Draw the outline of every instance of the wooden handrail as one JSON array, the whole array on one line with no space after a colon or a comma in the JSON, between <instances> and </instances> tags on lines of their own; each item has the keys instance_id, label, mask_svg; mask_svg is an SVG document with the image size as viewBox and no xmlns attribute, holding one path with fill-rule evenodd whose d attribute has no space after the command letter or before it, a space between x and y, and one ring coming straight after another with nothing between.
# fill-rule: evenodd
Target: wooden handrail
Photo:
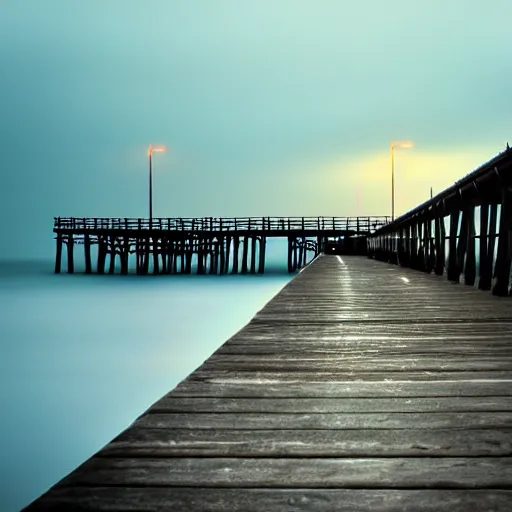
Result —
<instances>
[{"instance_id":1,"label":"wooden handrail","mask_svg":"<svg viewBox=\"0 0 512 512\"><path fill-rule=\"evenodd\" d=\"M382 217L329 217L327 223L324 217L256 217L216 218L212 217L196 218L153 218L151 228L170 231L241 231L252 230L269 231L274 230L289 231L293 230L340 231L347 231L366 232L384 226L390 222L390 217L380 216ZM56 217L54 221L54 230L71 230L76 231L104 229L127 230L139 230L150 229L149 219L135 218L72 218Z\"/></svg>"}]
</instances>

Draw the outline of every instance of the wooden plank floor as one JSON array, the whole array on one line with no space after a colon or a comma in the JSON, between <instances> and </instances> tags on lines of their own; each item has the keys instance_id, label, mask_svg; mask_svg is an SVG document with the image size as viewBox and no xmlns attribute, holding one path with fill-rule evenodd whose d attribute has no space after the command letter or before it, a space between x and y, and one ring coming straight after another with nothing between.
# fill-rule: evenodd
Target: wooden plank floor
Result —
<instances>
[{"instance_id":1,"label":"wooden plank floor","mask_svg":"<svg viewBox=\"0 0 512 512\"><path fill-rule=\"evenodd\" d=\"M323 256L314 261L261 310L247 326L231 338L196 371L155 404L107 446L25 510L32 511L48 510L265 512L390 511L512 511L512 299L498 297L442 278L360 257Z\"/></svg>"}]
</instances>

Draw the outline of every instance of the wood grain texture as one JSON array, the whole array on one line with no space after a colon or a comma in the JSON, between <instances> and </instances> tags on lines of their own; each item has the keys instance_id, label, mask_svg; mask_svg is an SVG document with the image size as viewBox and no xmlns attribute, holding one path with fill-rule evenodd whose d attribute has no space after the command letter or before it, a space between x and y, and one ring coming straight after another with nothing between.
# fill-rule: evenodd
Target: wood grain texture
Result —
<instances>
[{"instance_id":1,"label":"wood grain texture","mask_svg":"<svg viewBox=\"0 0 512 512\"><path fill-rule=\"evenodd\" d=\"M400 413L419 412L466 412L491 411L512 412L512 397L507 396L479 397L377 398L305 398L273 399L261 398L255 399L247 398L179 398L170 393L154 404L151 409L151 413L288 413L354 413L396 412Z\"/></svg>"},{"instance_id":2,"label":"wood grain texture","mask_svg":"<svg viewBox=\"0 0 512 512\"><path fill-rule=\"evenodd\" d=\"M218 487L249 488L253 487L286 488L448 488L507 488L512 478L512 461L509 457L419 458L271 458L265 459L243 458L120 458L94 457L63 479L60 485L66 486L89 485L195 487Z\"/></svg>"},{"instance_id":3,"label":"wood grain texture","mask_svg":"<svg viewBox=\"0 0 512 512\"><path fill-rule=\"evenodd\" d=\"M248 489L176 488L141 487L101 487L92 486L59 488L42 498L31 510L35 512L83 512L87 511L108 512L291 512L467 512L471 510L482 512L509 512L512 499L512 491L495 489L479 490L409 490L321 489Z\"/></svg>"},{"instance_id":4,"label":"wood grain texture","mask_svg":"<svg viewBox=\"0 0 512 512\"><path fill-rule=\"evenodd\" d=\"M149 428L138 426L125 431L97 454L104 457L240 457L244 458L293 457L406 457L413 456L447 457L509 456L512 452L512 429L475 429L453 428L448 429L364 430L305 430L300 429L284 430L187 429Z\"/></svg>"},{"instance_id":5,"label":"wood grain texture","mask_svg":"<svg viewBox=\"0 0 512 512\"><path fill-rule=\"evenodd\" d=\"M307 267L191 375L142 414L127 429L25 510L171 511L380 511L512 511L512 301L437 276L358 257L323 256Z\"/></svg>"},{"instance_id":6,"label":"wood grain texture","mask_svg":"<svg viewBox=\"0 0 512 512\"><path fill-rule=\"evenodd\" d=\"M428 414L422 413L333 413L329 414L309 413L284 414L246 413L193 413L161 414L157 413L144 415L133 424L137 427L154 428L220 429L267 430L322 429L416 429L455 428L512 428L512 412L483 412L454 413L432 412Z\"/></svg>"}]
</instances>

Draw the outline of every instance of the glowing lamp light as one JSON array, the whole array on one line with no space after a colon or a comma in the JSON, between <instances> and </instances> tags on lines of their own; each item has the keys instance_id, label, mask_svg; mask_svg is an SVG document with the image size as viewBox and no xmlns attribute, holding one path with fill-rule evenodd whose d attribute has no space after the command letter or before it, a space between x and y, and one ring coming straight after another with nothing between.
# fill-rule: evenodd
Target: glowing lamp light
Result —
<instances>
[{"instance_id":1,"label":"glowing lamp light","mask_svg":"<svg viewBox=\"0 0 512 512\"><path fill-rule=\"evenodd\" d=\"M392 148L396 147L405 148L412 148L413 146L413 142L409 141L404 141L400 142L392 142L391 145Z\"/></svg>"},{"instance_id":2,"label":"glowing lamp light","mask_svg":"<svg viewBox=\"0 0 512 512\"><path fill-rule=\"evenodd\" d=\"M148 155L151 156L153 152L166 152L167 150L168 149L164 146L154 146L150 145L149 148Z\"/></svg>"}]
</instances>

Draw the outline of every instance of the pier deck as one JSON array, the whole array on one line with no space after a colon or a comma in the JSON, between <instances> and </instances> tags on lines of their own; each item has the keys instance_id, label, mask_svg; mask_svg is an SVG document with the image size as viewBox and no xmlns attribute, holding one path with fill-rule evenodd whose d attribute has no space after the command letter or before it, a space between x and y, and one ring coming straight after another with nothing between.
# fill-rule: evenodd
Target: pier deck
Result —
<instances>
[{"instance_id":1,"label":"pier deck","mask_svg":"<svg viewBox=\"0 0 512 512\"><path fill-rule=\"evenodd\" d=\"M262 511L267 512L326 511L511 511L512 501L512 300L448 281L444 278L360 257L321 256L303 270L242 329L217 350L202 366L156 403L119 436L25 510L85 510L118 511Z\"/></svg>"}]
</instances>

